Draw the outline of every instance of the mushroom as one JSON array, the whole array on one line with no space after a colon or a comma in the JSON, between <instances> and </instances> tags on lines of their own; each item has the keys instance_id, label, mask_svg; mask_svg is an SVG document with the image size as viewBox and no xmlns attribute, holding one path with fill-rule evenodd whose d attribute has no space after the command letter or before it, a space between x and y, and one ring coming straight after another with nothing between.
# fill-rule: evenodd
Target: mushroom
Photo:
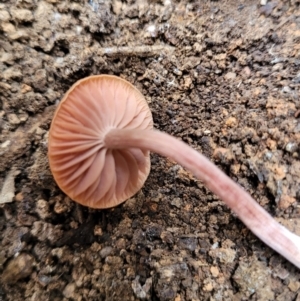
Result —
<instances>
[{"instance_id":1,"label":"mushroom","mask_svg":"<svg viewBox=\"0 0 300 301\"><path fill-rule=\"evenodd\" d=\"M51 170L58 185L68 196L83 205L93 208L110 208L120 204L140 190L148 176L150 169L150 155L149 150L144 150L137 147L118 149L107 147L106 136L112 130L117 128L124 129L130 129L151 130L153 126L152 116L145 99L139 91L126 81L114 76L102 75L98 76L92 76L81 80L74 84L61 101L54 115L49 135L49 161Z\"/></svg>"},{"instance_id":2,"label":"mushroom","mask_svg":"<svg viewBox=\"0 0 300 301\"><path fill-rule=\"evenodd\" d=\"M144 97L133 85L121 78L110 75L97 75L85 78L74 84L66 94L58 106L51 124L49 135L48 152L50 167L55 180L60 188L72 199L83 205L94 208L107 208L116 206L132 196L142 187L150 171L150 151L173 159L190 171L231 208L250 230L264 242L295 265L300 269L300 238L275 221L270 214L266 211L244 190L204 156L181 141L167 134L153 129L153 125L151 113Z\"/></svg>"}]
</instances>

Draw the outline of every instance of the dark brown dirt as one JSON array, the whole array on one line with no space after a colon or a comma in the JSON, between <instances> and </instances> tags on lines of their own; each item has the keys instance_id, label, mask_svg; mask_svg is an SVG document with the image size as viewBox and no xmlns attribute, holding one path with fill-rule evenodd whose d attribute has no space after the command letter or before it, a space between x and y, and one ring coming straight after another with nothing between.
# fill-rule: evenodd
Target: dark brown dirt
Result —
<instances>
[{"instance_id":1,"label":"dark brown dirt","mask_svg":"<svg viewBox=\"0 0 300 301\"><path fill-rule=\"evenodd\" d=\"M63 1L3 0L0 4L0 185L2 189L0 211L0 300L28 301L61 300L174 300L178 301L215 300L300 300L300 275L297 269L262 243L233 215L227 207L179 165L153 154L151 173L143 189L135 196L117 208L100 211L87 209L76 204L59 190L52 178L47 159L47 135L52 116L58 102L71 84L86 75L108 73L120 76L135 84L146 97L154 117L155 127L179 138L206 155L246 190L283 225L300 234L300 113L299 89L300 81L300 4L298 0L269 2L263 7L259 1L116 0Z\"/></svg>"}]
</instances>

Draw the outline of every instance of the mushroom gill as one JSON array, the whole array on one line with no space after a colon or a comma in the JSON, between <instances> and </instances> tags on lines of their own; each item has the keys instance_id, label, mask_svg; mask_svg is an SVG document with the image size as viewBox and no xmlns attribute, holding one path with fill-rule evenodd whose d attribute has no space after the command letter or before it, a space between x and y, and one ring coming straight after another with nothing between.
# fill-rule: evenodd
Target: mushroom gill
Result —
<instances>
[{"instance_id":1,"label":"mushroom gill","mask_svg":"<svg viewBox=\"0 0 300 301\"><path fill-rule=\"evenodd\" d=\"M150 158L149 151L137 148L117 149L111 149L107 148L104 140L106 133L113 129L152 129L153 125L151 113L143 95L133 86L128 82L118 77L109 75L98 75L85 78L74 84L64 96L55 113L49 133L49 148L48 152L50 167L58 186L69 196L80 204L94 208L108 208L118 205L136 193L143 185L150 171Z\"/></svg>"}]
</instances>

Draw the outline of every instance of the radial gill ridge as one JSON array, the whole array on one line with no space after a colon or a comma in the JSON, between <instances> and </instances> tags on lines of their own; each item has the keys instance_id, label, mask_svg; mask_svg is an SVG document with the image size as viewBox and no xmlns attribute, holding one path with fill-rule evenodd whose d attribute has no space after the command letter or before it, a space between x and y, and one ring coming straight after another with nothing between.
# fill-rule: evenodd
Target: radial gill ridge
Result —
<instances>
[{"instance_id":1,"label":"radial gill ridge","mask_svg":"<svg viewBox=\"0 0 300 301\"><path fill-rule=\"evenodd\" d=\"M149 173L150 167L149 152L136 149L122 149L114 150L106 148L104 142L105 134L111 129L151 129L153 125L151 114L146 101L140 92L128 82L118 77L107 75L99 75L85 78L74 84L61 101L54 115L49 134L48 152L50 167L57 184L69 197L83 205L95 208L107 208L115 206L129 198L141 188Z\"/></svg>"}]
</instances>

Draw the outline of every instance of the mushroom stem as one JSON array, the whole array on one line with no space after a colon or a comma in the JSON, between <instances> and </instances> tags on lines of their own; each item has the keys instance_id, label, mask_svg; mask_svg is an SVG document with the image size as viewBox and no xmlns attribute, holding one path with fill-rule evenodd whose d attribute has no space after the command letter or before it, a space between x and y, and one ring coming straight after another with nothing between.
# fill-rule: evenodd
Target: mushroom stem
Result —
<instances>
[{"instance_id":1,"label":"mushroom stem","mask_svg":"<svg viewBox=\"0 0 300 301\"><path fill-rule=\"evenodd\" d=\"M105 138L106 147L114 149L134 148L138 148L152 151L164 156L171 158L189 170L209 188L214 193L230 207L250 230L265 243L299 268L300 268L300 237L291 232L281 225L266 211L244 190L204 156L181 141L169 135L156 130L120 129L112 129L107 134Z\"/></svg>"}]
</instances>

